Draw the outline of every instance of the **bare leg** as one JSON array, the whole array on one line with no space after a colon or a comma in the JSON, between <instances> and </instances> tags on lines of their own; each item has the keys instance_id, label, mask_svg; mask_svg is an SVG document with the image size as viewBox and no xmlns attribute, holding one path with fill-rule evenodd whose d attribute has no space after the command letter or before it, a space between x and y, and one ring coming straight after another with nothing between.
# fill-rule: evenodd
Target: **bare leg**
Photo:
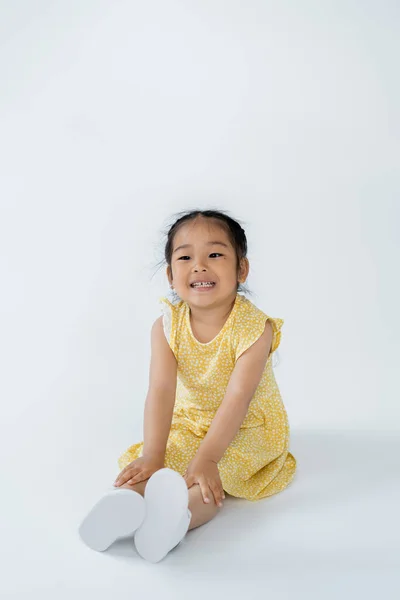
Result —
<instances>
[{"instance_id":1,"label":"bare leg","mask_svg":"<svg viewBox=\"0 0 400 600\"><path fill-rule=\"evenodd\" d=\"M144 496L144 494L145 488L149 479L148 479L141 482L134 484L130 484L126 483L122 485L116 487L115 489L126 488L133 490L137 492L141 495Z\"/></svg>"},{"instance_id":2,"label":"bare leg","mask_svg":"<svg viewBox=\"0 0 400 600\"><path fill-rule=\"evenodd\" d=\"M194 484L189 490L189 508L192 514L189 530L193 529L204 524L212 519L222 509L216 505L212 492L210 495L210 501L208 504L204 503L203 497L201 491L199 484Z\"/></svg>"},{"instance_id":3,"label":"bare leg","mask_svg":"<svg viewBox=\"0 0 400 600\"><path fill-rule=\"evenodd\" d=\"M188 507L192 514L189 530L193 529L211 520L221 509L221 508L216 505L212 495L212 493L208 504L204 503L204 502L200 487L198 484L194 484L189 490L189 505ZM136 484L124 484L117 487L131 489L137 492L143 496L148 479Z\"/></svg>"}]
</instances>

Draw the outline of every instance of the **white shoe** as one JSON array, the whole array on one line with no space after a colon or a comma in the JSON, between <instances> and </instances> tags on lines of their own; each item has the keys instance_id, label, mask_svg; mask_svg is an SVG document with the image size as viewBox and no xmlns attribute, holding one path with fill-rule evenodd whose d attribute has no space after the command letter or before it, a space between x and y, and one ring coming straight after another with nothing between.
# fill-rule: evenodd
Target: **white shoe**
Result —
<instances>
[{"instance_id":1,"label":"white shoe","mask_svg":"<svg viewBox=\"0 0 400 600\"><path fill-rule=\"evenodd\" d=\"M82 522L79 528L79 534L83 542L92 549L98 551L105 551L117 538L133 534L142 523L145 516L146 507L144 499L138 492L125 488L112 487L108 490L93 507Z\"/></svg>"},{"instance_id":2,"label":"white shoe","mask_svg":"<svg viewBox=\"0 0 400 600\"><path fill-rule=\"evenodd\" d=\"M164 468L157 471L150 477L145 489L144 498L146 505L146 515L142 524L135 533L134 540L136 550L142 558L153 563L159 562L175 547L180 543L187 533L192 515L188 508L189 496L186 482L180 474L168 468Z\"/></svg>"}]
</instances>

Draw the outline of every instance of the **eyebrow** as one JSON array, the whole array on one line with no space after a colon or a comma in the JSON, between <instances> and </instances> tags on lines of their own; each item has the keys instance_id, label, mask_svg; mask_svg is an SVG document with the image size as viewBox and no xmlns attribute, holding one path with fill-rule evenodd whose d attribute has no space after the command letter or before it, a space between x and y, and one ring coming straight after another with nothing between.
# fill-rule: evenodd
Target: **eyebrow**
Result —
<instances>
[{"instance_id":1,"label":"eyebrow","mask_svg":"<svg viewBox=\"0 0 400 600\"><path fill-rule=\"evenodd\" d=\"M226 243L219 241L210 241L205 244L209 246L214 245L220 245L228 249L229 247ZM179 246L172 252L174 253L181 249L186 248L192 247L192 245L190 244L184 244Z\"/></svg>"}]
</instances>

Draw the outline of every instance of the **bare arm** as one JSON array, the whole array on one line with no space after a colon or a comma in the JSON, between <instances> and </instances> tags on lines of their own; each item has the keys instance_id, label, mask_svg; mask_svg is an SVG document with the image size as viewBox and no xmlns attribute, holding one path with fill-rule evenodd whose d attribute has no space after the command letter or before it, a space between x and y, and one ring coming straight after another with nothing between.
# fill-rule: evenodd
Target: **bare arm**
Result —
<instances>
[{"instance_id":1,"label":"bare arm","mask_svg":"<svg viewBox=\"0 0 400 600\"><path fill-rule=\"evenodd\" d=\"M197 452L196 456L218 463L221 458L238 431L247 413L249 405L258 386L270 352L273 336L272 325L267 321L264 332L256 342L239 357L230 378L224 398L216 413L209 429Z\"/></svg>"},{"instance_id":2,"label":"bare arm","mask_svg":"<svg viewBox=\"0 0 400 600\"><path fill-rule=\"evenodd\" d=\"M157 457L164 461L166 448L171 426L176 391L177 377L177 365L175 357L166 339L163 329L162 315L153 324L151 332L151 357L148 392L146 397L144 415L144 439L143 456L149 455Z\"/></svg>"}]
</instances>

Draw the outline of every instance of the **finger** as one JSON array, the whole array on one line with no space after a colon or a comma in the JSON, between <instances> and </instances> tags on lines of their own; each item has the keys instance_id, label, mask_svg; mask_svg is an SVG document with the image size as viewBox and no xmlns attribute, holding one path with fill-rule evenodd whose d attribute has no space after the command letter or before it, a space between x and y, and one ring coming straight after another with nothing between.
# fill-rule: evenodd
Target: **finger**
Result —
<instances>
[{"instance_id":1,"label":"finger","mask_svg":"<svg viewBox=\"0 0 400 600\"><path fill-rule=\"evenodd\" d=\"M139 473L127 481L127 484L132 485L143 481L147 478L142 474L144 473Z\"/></svg>"},{"instance_id":2,"label":"finger","mask_svg":"<svg viewBox=\"0 0 400 600\"><path fill-rule=\"evenodd\" d=\"M188 489L190 489L194 484L194 480L193 476L185 476L184 478L186 482Z\"/></svg>"},{"instance_id":3,"label":"finger","mask_svg":"<svg viewBox=\"0 0 400 600\"><path fill-rule=\"evenodd\" d=\"M220 507L222 507L222 499L221 488L215 483L210 483L209 485L213 493L213 495L215 500L215 504Z\"/></svg>"},{"instance_id":4,"label":"finger","mask_svg":"<svg viewBox=\"0 0 400 600\"><path fill-rule=\"evenodd\" d=\"M119 479L117 486L120 486L124 484L131 479L131 478L136 476L138 472L135 468L135 470L129 469L131 470L126 471Z\"/></svg>"},{"instance_id":5,"label":"finger","mask_svg":"<svg viewBox=\"0 0 400 600\"><path fill-rule=\"evenodd\" d=\"M114 485L118 483L121 479L122 476L126 473L127 467L124 468L124 469L120 471L120 472L117 476L114 482Z\"/></svg>"},{"instance_id":6,"label":"finger","mask_svg":"<svg viewBox=\"0 0 400 600\"><path fill-rule=\"evenodd\" d=\"M202 481L199 482L201 490L205 504L210 502L210 489L206 482L205 483L203 479Z\"/></svg>"}]
</instances>

